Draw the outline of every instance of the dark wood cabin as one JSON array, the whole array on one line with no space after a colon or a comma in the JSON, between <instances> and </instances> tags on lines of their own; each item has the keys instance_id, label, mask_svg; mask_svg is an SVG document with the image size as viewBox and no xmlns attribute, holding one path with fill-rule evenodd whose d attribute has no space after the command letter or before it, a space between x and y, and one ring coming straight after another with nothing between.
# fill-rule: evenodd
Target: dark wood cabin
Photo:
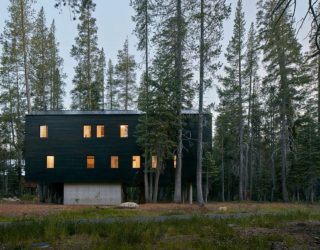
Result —
<instances>
[{"instance_id":1,"label":"dark wood cabin","mask_svg":"<svg viewBox=\"0 0 320 250\"><path fill-rule=\"evenodd\" d=\"M36 112L26 115L25 153L26 167L26 181L37 182L41 199L68 204L103 204L107 203L116 204L123 201L123 187L143 187L144 160L142 151L136 143L136 127L142 113L138 111L48 111L46 112ZM196 155L197 123L198 115L196 111L187 110L183 112L184 118L184 139L182 183L195 183L196 171ZM167 162L164 172L160 178L160 186L173 186L174 180L175 163L173 158ZM205 114L204 139L207 148L211 148L212 132L211 114Z\"/></svg>"}]
</instances>

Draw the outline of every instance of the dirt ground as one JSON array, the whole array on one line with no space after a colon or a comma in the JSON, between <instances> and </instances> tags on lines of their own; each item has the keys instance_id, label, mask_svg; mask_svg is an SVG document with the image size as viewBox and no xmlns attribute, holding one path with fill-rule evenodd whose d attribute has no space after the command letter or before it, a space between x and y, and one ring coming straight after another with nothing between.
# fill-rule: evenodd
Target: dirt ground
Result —
<instances>
[{"instance_id":1,"label":"dirt ground","mask_svg":"<svg viewBox=\"0 0 320 250\"><path fill-rule=\"evenodd\" d=\"M63 211L71 211L84 209L89 207L91 206L79 205L66 205L44 204L35 204L16 202L4 202L0 203L0 216L7 217L5 216L12 217L21 217L33 215L36 216L45 216L53 213L57 213Z\"/></svg>"},{"instance_id":2,"label":"dirt ground","mask_svg":"<svg viewBox=\"0 0 320 250\"><path fill-rule=\"evenodd\" d=\"M282 235L286 235L292 237L294 241L292 246L286 246L284 242L278 241L273 241L271 245L270 244L270 249L276 250L289 249L304 249L313 250L320 249L320 221L304 221L302 222L292 222L288 223L284 226L279 228L261 228L257 227L251 228L240 228L236 229L241 236L245 238L256 236L261 236L261 235L265 236L277 234Z\"/></svg>"},{"instance_id":3,"label":"dirt ground","mask_svg":"<svg viewBox=\"0 0 320 250\"><path fill-rule=\"evenodd\" d=\"M211 203L207 204L203 207L200 207L196 204L178 204L170 203L148 204L140 204L137 210L142 212L147 211L145 212L176 213L196 213L219 212L235 212L239 213L244 212L249 212L268 211L291 208L298 208L302 206L301 204L285 203L264 203L244 202L246 203L231 202L225 203L220 202L216 203ZM42 216L63 211L71 211L80 210L88 208L102 207L100 206L78 205L61 205L51 204L35 203L13 202L0 202L0 216L5 217L7 216L12 217L21 217L33 215L38 216ZM304 206L320 208L320 206L312 205L302 205Z\"/></svg>"}]
</instances>

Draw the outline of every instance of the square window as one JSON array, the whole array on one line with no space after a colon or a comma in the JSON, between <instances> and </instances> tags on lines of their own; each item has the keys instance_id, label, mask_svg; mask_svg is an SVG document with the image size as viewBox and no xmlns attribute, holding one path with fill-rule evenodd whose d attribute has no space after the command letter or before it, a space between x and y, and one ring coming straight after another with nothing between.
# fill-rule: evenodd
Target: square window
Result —
<instances>
[{"instance_id":1,"label":"square window","mask_svg":"<svg viewBox=\"0 0 320 250\"><path fill-rule=\"evenodd\" d=\"M83 138L91 138L91 125L84 125L83 128Z\"/></svg>"},{"instance_id":2,"label":"square window","mask_svg":"<svg viewBox=\"0 0 320 250\"><path fill-rule=\"evenodd\" d=\"M115 169L118 168L119 168L119 157L117 156L111 156L111 168Z\"/></svg>"},{"instance_id":3,"label":"square window","mask_svg":"<svg viewBox=\"0 0 320 250\"><path fill-rule=\"evenodd\" d=\"M105 133L104 126L105 125L97 125L96 128L96 134L97 138L103 138L105 134L104 131Z\"/></svg>"},{"instance_id":4,"label":"square window","mask_svg":"<svg viewBox=\"0 0 320 250\"><path fill-rule=\"evenodd\" d=\"M157 156L152 156L152 168L155 168L153 169L157 168Z\"/></svg>"},{"instance_id":5,"label":"square window","mask_svg":"<svg viewBox=\"0 0 320 250\"><path fill-rule=\"evenodd\" d=\"M93 169L95 164L95 160L94 156L87 156L87 168L89 169Z\"/></svg>"},{"instance_id":6,"label":"square window","mask_svg":"<svg viewBox=\"0 0 320 250\"><path fill-rule=\"evenodd\" d=\"M140 168L140 156L132 156L132 168Z\"/></svg>"},{"instance_id":7,"label":"square window","mask_svg":"<svg viewBox=\"0 0 320 250\"><path fill-rule=\"evenodd\" d=\"M41 125L40 128L40 138L48 138L48 126L46 125Z\"/></svg>"},{"instance_id":8,"label":"square window","mask_svg":"<svg viewBox=\"0 0 320 250\"><path fill-rule=\"evenodd\" d=\"M127 138L128 136L128 125L120 125L120 137L123 138Z\"/></svg>"},{"instance_id":9,"label":"square window","mask_svg":"<svg viewBox=\"0 0 320 250\"><path fill-rule=\"evenodd\" d=\"M54 168L54 156L47 156L47 168L51 168L49 169Z\"/></svg>"}]
</instances>

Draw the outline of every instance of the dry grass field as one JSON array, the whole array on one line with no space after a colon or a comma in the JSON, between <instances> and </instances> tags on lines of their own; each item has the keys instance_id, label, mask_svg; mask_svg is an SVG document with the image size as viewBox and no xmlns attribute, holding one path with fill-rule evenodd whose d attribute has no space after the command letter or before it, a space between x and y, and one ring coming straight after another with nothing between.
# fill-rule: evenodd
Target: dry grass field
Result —
<instances>
[{"instance_id":1,"label":"dry grass field","mask_svg":"<svg viewBox=\"0 0 320 250\"><path fill-rule=\"evenodd\" d=\"M10 203L2 203L0 205L0 249L29 249L40 244L44 244L50 249L251 249L320 249L320 204L315 204L236 202L210 203L203 207L186 204L141 204L138 209L123 209L107 206L70 206L47 204L37 204L20 202ZM151 218L166 217L164 221L139 220L140 218ZM213 217L220 214L227 215L223 218ZM113 218L121 218L121 220L109 222Z\"/></svg>"},{"instance_id":2,"label":"dry grass field","mask_svg":"<svg viewBox=\"0 0 320 250\"><path fill-rule=\"evenodd\" d=\"M214 213L226 213L267 212L275 212L299 209L320 209L320 204L294 203L275 203L239 202L216 202L207 204L203 207L200 207L196 204L180 204L168 203L146 204L140 204L139 207L134 211L138 214L163 214L170 213L174 214L189 213L193 214ZM0 217L18 217L41 216L45 216L62 212L77 212L91 209L95 209L99 210L107 208L116 208L111 206L69 205L46 204L42 203L14 202L0 202Z\"/></svg>"}]
</instances>

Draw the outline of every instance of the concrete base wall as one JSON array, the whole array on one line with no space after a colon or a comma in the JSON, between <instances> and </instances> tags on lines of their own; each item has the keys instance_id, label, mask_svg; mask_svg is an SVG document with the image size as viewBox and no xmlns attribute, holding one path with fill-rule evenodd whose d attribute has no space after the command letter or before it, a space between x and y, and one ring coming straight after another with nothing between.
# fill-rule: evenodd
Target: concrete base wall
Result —
<instances>
[{"instance_id":1,"label":"concrete base wall","mask_svg":"<svg viewBox=\"0 0 320 250\"><path fill-rule=\"evenodd\" d=\"M122 201L122 193L121 184L64 184L64 204L79 204L102 205L119 205Z\"/></svg>"}]
</instances>

